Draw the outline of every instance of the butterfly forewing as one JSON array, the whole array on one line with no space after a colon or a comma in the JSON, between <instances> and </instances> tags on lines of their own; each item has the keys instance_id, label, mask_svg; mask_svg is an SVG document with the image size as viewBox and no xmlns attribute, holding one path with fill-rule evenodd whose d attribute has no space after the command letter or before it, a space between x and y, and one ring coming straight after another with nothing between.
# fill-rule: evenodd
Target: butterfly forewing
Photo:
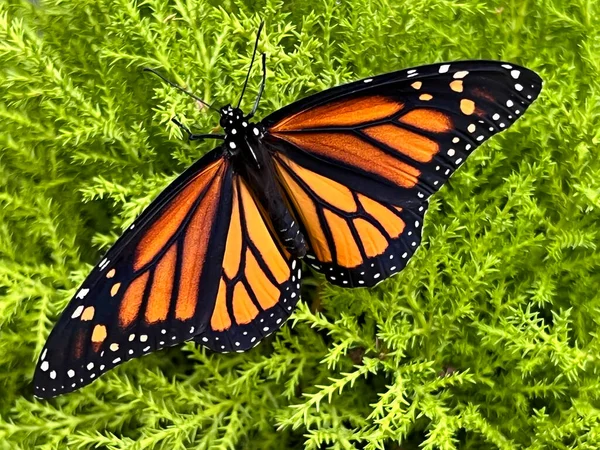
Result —
<instances>
[{"instance_id":1,"label":"butterfly forewing","mask_svg":"<svg viewBox=\"0 0 600 450\"><path fill-rule=\"evenodd\" d=\"M106 371L129 359L191 339L204 329L212 311L218 288L218 280L225 239L224 229L228 226L232 192L232 178L230 164L214 151L197 163L176 180L149 208L120 239L96 267L77 292L52 332L38 362L34 379L35 394L43 398L71 391L89 383Z\"/></svg>"},{"instance_id":2,"label":"butterfly forewing","mask_svg":"<svg viewBox=\"0 0 600 450\"><path fill-rule=\"evenodd\" d=\"M326 274L330 281L345 287L370 286L401 270L420 243L421 228L428 198L439 189L475 149L493 135L505 129L518 119L541 91L541 78L526 68L500 62L466 61L418 67L359 81L325 91L290 105L263 120L267 132L265 142L278 164L279 180L304 227L311 247L312 266ZM402 222L402 231L398 234L394 225L398 220ZM368 204L377 204L377 208L364 206Z\"/></svg>"}]
</instances>

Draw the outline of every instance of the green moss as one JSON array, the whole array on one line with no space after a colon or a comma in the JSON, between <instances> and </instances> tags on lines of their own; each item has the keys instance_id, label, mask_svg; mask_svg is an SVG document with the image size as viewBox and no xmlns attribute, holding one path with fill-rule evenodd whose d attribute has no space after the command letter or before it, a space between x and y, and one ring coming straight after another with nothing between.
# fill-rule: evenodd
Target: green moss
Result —
<instances>
[{"instance_id":1,"label":"green moss","mask_svg":"<svg viewBox=\"0 0 600 450\"><path fill-rule=\"evenodd\" d=\"M290 1L144 0L42 0L40 4L3 0L0 8L0 449L65 448L136 449L327 448L422 449L595 449L600 447L600 254L597 250L600 218L600 5L593 0L412 0ZM247 354L215 355L189 344L126 364L81 391L46 402L32 399L31 379L35 361L56 318L101 253L168 182L210 147L210 143L188 145L168 120L176 113L195 129L210 130L217 118L140 70L143 66L157 67L207 100L222 104L235 99L242 86L255 32L262 17L267 25L259 49L268 53L269 76L260 114L265 114L306 94L364 76L442 60L486 58L510 60L538 71L546 82L541 98L513 128L482 147L431 202L422 249L403 273L371 290L342 290L330 286L317 277L307 281L306 301L295 314L295 323ZM255 91L260 78L258 69L251 79L250 92Z\"/></svg>"}]
</instances>

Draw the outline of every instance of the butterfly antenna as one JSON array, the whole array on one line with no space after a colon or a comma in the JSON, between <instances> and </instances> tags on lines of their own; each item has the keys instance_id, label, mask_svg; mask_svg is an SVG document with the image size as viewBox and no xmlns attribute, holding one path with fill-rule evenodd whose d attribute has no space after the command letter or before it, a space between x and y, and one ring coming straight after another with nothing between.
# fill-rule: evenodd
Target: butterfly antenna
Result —
<instances>
[{"instance_id":1,"label":"butterfly antenna","mask_svg":"<svg viewBox=\"0 0 600 450\"><path fill-rule=\"evenodd\" d=\"M186 94L199 102L203 105L219 113L220 115L220 111L197 96L171 81L166 78L159 73L155 70L150 68L144 68L143 71L152 73L157 76L161 79L166 83L175 88Z\"/></svg>"},{"instance_id":2,"label":"butterfly antenna","mask_svg":"<svg viewBox=\"0 0 600 450\"><path fill-rule=\"evenodd\" d=\"M238 109L240 105L242 100L249 80L249 78L253 64L254 63L260 36L262 29L264 25L264 22L261 22L258 30L255 43L251 61L250 66L248 70L243 88L237 106Z\"/></svg>"}]
</instances>

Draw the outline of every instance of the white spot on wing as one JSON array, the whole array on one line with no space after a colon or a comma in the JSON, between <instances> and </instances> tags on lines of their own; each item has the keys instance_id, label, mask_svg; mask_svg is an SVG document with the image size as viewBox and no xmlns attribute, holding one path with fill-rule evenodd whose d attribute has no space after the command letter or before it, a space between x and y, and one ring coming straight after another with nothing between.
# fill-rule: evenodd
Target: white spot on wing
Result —
<instances>
[{"instance_id":1,"label":"white spot on wing","mask_svg":"<svg viewBox=\"0 0 600 450\"><path fill-rule=\"evenodd\" d=\"M76 296L77 299L82 299L89 293L89 289L85 288L79 291Z\"/></svg>"},{"instance_id":2,"label":"white spot on wing","mask_svg":"<svg viewBox=\"0 0 600 450\"><path fill-rule=\"evenodd\" d=\"M76 318L80 316L82 314L84 307L83 305L79 305L75 310L72 315L71 318Z\"/></svg>"}]
</instances>

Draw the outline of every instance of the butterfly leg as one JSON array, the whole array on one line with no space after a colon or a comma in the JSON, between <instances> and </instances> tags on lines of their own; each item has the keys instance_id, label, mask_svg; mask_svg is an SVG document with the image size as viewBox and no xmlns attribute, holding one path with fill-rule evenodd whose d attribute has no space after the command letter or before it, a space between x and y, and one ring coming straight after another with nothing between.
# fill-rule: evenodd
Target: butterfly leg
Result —
<instances>
[{"instance_id":1,"label":"butterfly leg","mask_svg":"<svg viewBox=\"0 0 600 450\"><path fill-rule=\"evenodd\" d=\"M258 94L253 108L249 115L249 117L253 117L257 109L264 90L266 82L266 55L264 52L262 55L262 66L263 70L262 79Z\"/></svg>"},{"instance_id":2,"label":"butterfly leg","mask_svg":"<svg viewBox=\"0 0 600 450\"><path fill-rule=\"evenodd\" d=\"M171 121L176 124L179 128L187 134L189 140L197 140L210 138L215 139L224 139L226 136L219 134L196 134L192 133L190 129L184 125L175 118L172 118Z\"/></svg>"}]
</instances>

